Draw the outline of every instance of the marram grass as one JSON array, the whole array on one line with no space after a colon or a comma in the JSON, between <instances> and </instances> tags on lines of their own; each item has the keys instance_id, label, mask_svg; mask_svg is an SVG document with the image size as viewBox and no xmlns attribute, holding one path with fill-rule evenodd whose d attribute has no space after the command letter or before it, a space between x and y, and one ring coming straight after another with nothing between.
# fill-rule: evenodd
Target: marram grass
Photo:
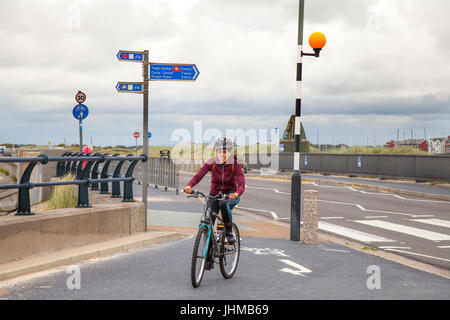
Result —
<instances>
[{"instance_id":1,"label":"marram grass","mask_svg":"<svg viewBox=\"0 0 450 320\"><path fill-rule=\"evenodd\" d=\"M62 186L54 186L52 190L52 194L50 199L48 201L48 208L50 209L71 208L77 206L77 196L75 191L72 185L64 185ZM61 178L61 181L66 181L75 180L75 176L70 173Z\"/></svg>"}]
</instances>

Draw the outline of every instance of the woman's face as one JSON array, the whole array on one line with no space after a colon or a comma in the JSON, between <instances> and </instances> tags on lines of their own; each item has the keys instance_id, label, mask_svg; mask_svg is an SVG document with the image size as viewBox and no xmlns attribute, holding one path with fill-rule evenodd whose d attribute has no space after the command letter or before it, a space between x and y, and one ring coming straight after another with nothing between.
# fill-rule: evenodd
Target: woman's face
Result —
<instances>
[{"instance_id":1,"label":"woman's face","mask_svg":"<svg viewBox=\"0 0 450 320\"><path fill-rule=\"evenodd\" d=\"M222 149L222 150L217 151L217 155L220 160L222 160L222 162L226 162L231 155L231 152L226 149Z\"/></svg>"}]
</instances>

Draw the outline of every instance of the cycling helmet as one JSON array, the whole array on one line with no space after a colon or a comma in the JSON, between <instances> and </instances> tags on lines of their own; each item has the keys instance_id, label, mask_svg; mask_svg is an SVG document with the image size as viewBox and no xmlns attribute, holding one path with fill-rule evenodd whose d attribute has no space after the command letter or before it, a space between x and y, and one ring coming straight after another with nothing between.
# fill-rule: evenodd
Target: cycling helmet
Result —
<instances>
[{"instance_id":1,"label":"cycling helmet","mask_svg":"<svg viewBox=\"0 0 450 320\"><path fill-rule=\"evenodd\" d=\"M232 139L224 137L222 137L217 139L216 139L214 143L214 148L216 152L220 150L225 149L230 152L233 152L234 148L234 143Z\"/></svg>"}]
</instances>

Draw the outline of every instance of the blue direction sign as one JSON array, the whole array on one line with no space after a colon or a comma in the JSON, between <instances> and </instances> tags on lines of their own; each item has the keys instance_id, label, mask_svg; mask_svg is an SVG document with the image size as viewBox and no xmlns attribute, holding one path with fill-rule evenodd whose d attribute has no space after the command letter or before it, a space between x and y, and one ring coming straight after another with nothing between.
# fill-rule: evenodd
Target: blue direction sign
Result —
<instances>
[{"instance_id":1,"label":"blue direction sign","mask_svg":"<svg viewBox=\"0 0 450 320\"><path fill-rule=\"evenodd\" d=\"M199 74L199 72L195 64L177 64L155 63L150 63L150 76L149 80L176 81L195 81Z\"/></svg>"},{"instance_id":2,"label":"blue direction sign","mask_svg":"<svg viewBox=\"0 0 450 320\"><path fill-rule=\"evenodd\" d=\"M151 132L148 132L148 138L151 138L152 134L151 136Z\"/></svg>"},{"instance_id":3,"label":"blue direction sign","mask_svg":"<svg viewBox=\"0 0 450 320\"><path fill-rule=\"evenodd\" d=\"M117 58L122 61L141 62L145 61L144 60L144 52L128 51L127 51L122 50L117 53Z\"/></svg>"},{"instance_id":4,"label":"blue direction sign","mask_svg":"<svg viewBox=\"0 0 450 320\"><path fill-rule=\"evenodd\" d=\"M118 82L116 86L117 91L121 92L130 93L142 93L143 91L143 83L141 82Z\"/></svg>"},{"instance_id":5,"label":"blue direction sign","mask_svg":"<svg viewBox=\"0 0 450 320\"><path fill-rule=\"evenodd\" d=\"M73 116L78 120L84 120L88 115L89 111L86 105L82 104L79 104L75 106L73 110Z\"/></svg>"}]
</instances>

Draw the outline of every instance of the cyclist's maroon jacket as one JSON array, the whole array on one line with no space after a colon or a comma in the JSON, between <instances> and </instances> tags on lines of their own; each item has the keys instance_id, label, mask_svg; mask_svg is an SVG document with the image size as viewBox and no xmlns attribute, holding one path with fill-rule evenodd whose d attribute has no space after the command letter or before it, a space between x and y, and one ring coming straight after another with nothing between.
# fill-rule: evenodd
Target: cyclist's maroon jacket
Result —
<instances>
[{"instance_id":1,"label":"cyclist's maroon jacket","mask_svg":"<svg viewBox=\"0 0 450 320\"><path fill-rule=\"evenodd\" d=\"M225 165L215 156L208 159L194 177L189 182L187 185L193 187L198 184L209 171L212 171L213 163L216 162L211 178L211 182L210 193L216 195L222 192L223 194L236 192L241 196L245 190L245 179L242 166L234 157L234 174L232 168L233 164L229 160Z\"/></svg>"}]
</instances>

